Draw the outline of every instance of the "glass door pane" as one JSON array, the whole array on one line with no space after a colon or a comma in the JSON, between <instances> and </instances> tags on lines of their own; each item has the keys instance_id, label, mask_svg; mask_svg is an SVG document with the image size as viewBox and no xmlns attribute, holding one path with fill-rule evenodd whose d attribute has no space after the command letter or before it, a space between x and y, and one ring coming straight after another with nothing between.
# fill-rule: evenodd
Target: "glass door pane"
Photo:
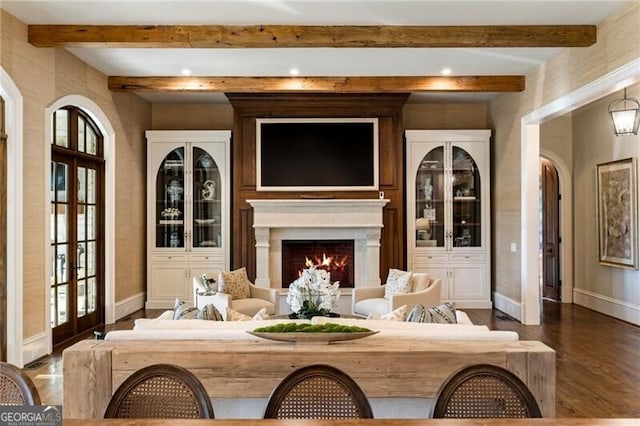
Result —
<instances>
[{"instance_id":1,"label":"glass door pane","mask_svg":"<svg viewBox=\"0 0 640 426\"><path fill-rule=\"evenodd\" d=\"M76 207L76 238L77 242L76 253L76 266L75 264L77 287L77 318L82 317L95 311L97 304L97 291L88 292L89 280L95 281L96 277L97 252L95 248L97 241L97 234L96 225L98 221L97 212L98 189L97 184L97 169L89 167L77 167L76 171L77 175L78 189Z\"/></svg>"},{"instance_id":2,"label":"glass door pane","mask_svg":"<svg viewBox=\"0 0 640 426\"><path fill-rule=\"evenodd\" d=\"M416 247L444 247L445 241L445 198L444 147L440 146L430 151L423 159L417 171L415 193L416 204L415 208L416 216Z\"/></svg>"},{"instance_id":3,"label":"glass door pane","mask_svg":"<svg viewBox=\"0 0 640 426\"><path fill-rule=\"evenodd\" d=\"M452 152L452 183L453 205L453 247L481 247L481 206L480 175L475 161L467 151L453 145Z\"/></svg>"},{"instance_id":4,"label":"glass door pane","mask_svg":"<svg viewBox=\"0 0 640 426\"><path fill-rule=\"evenodd\" d=\"M193 152L193 241L193 248L220 247L222 242L221 225L222 214L221 195L221 176L217 164L210 154L198 147L194 147Z\"/></svg>"},{"instance_id":5,"label":"glass door pane","mask_svg":"<svg viewBox=\"0 0 640 426\"><path fill-rule=\"evenodd\" d=\"M69 211L69 196L70 184L68 164L53 161L51 165L51 197L50 223L51 231L50 240L52 257L50 266L51 270L50 284L51 294L51 326L56 327L68 322L69 302L67 289L70 282L69 270L71 265L69 255L69 226L70 222Z\"/></svg>"},{"instance_id":6,"label":"glass door pane","mask_svg":"<svg viewBox=\"0 0 640 426\"><path fill-rule=\"evenodd\" d=\"M184 157L185 151L182 147L175 149L168 154L162 162L157 174L156 185L156 247L185 248L184 231L185 204L184 173Z\"/></svg>"}]
</instances>

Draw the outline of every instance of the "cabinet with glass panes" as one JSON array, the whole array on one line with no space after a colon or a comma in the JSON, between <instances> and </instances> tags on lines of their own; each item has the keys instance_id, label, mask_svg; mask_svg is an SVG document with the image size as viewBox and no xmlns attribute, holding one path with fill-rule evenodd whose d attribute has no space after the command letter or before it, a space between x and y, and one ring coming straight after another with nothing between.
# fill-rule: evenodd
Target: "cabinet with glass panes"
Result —
<instances>
[{"instance_id":1,"label":"cabinet with glass panes","mask_svg":"<svg viewBox=\"0 0 640 426\"><path fill-rule=\"evenodd\" d=\"M415 272L428 272L442 279L442 301L456 301L457 306L483 308L490 307L490 225L489 162L490 130L411 130L406 132L407 244L408 267Z\"/></svg>"},{"instance_id":2,"label":"cabinet with glass panes","mask_svg":"<svg viewBox=\"0 0 640 426\"><path fill-rule=\"evenodd\" d=\"M199 276L202 271L213 271L228 268L230 251L228 242L229 232L230 131L147 131L148 151L148 260L147 309L171 308L176 298L191 299L193 295L192 276Z\"/></svg>"}]
</instances>

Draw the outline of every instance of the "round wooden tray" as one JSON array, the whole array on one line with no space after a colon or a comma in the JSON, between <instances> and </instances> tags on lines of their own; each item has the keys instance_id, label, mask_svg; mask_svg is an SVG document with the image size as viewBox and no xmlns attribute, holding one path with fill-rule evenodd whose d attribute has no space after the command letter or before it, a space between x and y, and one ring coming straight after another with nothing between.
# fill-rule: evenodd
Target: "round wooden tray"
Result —
<instances>
[{"instance_id":1,"label":"round wooden tray","mask_svg":"<svg viewBox=\"0 0 640 426\"><path fill-rule=\"evenodd\" d=\"M245 331L254 336L270 340L297 343L305 343L328 344L332 342L352 340L363 338L373 335L380 331L358 332L275 332L263 332Z\"/></svg>"}]
</instances>

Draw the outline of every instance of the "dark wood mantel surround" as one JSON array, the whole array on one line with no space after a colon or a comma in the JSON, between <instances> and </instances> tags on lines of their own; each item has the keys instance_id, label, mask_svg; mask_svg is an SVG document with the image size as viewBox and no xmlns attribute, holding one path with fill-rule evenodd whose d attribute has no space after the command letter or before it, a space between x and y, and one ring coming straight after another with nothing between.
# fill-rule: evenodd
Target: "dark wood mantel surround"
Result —
<instances>
[{"instance_id":1,"label":"dark wood mantel surround","mask_svg":"<svg viewBox=\"0 0 640 426\"><path fill-rule=\"evenodd\" d=\"M385 280L388 268L404 268L404 198L402 109L409 93L389 94L340 94L326 93L320 94L226 93L234 109L233 144L233 160L232 267L236 268L246 266L250 277L255 278L256 258L252 208L245 200L252 199L296 199L306 196L325 196L340 199L378 198L378 191L289 192L275 191L256 191L256 118L321 118L344 117L377 117L379 127L379 188L390 201L384 208L381 241L380 262L381 280Z\"/></svg>"}]
</instances>

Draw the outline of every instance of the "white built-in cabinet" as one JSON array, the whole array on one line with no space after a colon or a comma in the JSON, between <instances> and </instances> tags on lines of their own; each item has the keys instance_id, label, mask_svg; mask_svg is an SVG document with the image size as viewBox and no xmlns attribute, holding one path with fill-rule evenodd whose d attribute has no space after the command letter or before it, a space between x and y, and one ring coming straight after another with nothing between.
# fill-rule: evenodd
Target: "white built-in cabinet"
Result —
<instances>
[{"instance_id":1,"label":"white built-in cabinet","mask_svg":"<svg viewBox=\"0 0 640 426\"><path fill-rule=\"evenodd\" d=\"M407 254L408 268L415 272L427 272L442 279L442 301L451 301L461 308L491 308L490 209L490 130L408 130L405 135L406 143L407 239Z\"/></svg>"},{"instance_id":2,"label":"white built-in cabinet","mask_svg":"<svg viewBox=\"0 0 640 426\"><path fill-rule=\"evenodd\" d=\"M192 276L199 276L204 272L228 269L230 256L229 238L230 208L230 131L147 131L147 294L146 309L172 308L176 298L193 300Z\"/></svg>"}]
</instances>

